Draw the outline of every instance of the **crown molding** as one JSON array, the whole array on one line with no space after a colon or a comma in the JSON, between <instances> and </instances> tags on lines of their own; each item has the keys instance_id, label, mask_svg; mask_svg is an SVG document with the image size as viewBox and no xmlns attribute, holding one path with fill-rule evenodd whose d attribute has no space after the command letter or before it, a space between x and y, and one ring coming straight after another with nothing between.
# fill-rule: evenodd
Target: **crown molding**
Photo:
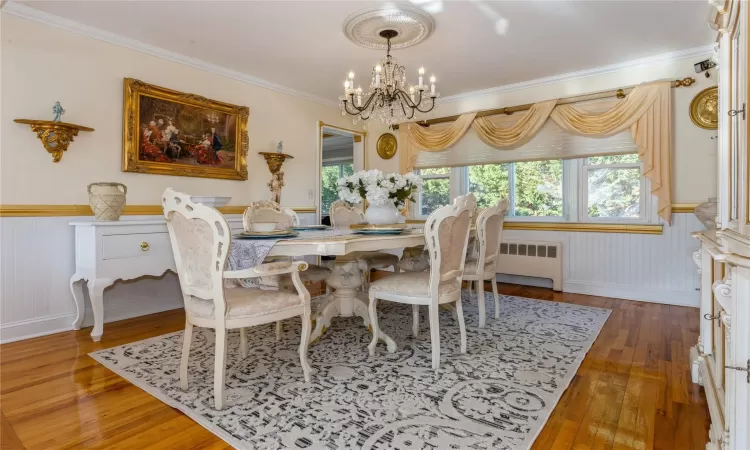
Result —
<instances>
[{"instance_id":1,"label":"crown molding","mask_svg":"<svg viewBox=\"0 0 750 450\"><path fill-rule=\"evenodd\" d=\"M74 33L140 52L246 83L300 98L324 105L338 108L338 102L304 92L230 69L187 56L71 20L19 4L9 0L0 0L0 7L2 11L12 15L66 30ZM456 102L478 97L494 95L616 72L632 68L708 55L713 54L715 43L703 46L587 69L468 92L439 98L441 104Z\"/></svg>"},{"instance_id":2,"label":"crown molding","mask_svg":"<svg viewBox=\"0 0 750 450\"><path fill-rule=\"evenodd\" d=\"M328 106L339 107L337 102L281 85L227 68L174 52L84 24L10 1L4 1L0 6L3 12L26 19L58 28L84 36L136 51L235 80Z\"/></svg>"},{"instance_id":3,"label":"crown molding","mask_svg":"<svg viewBox=\"0 0 750 450\"><path fill-rule=\"evenodd\" d=\"M714 50L714 44L666 53L604 66L524 81L516 83L463 93L439 98L441 104L466 100L471 98L495 95L525 89L532 88L584 78L616 72L628 69L701 56L706 56L712 54Z\"/></svg>"}]
</instances>

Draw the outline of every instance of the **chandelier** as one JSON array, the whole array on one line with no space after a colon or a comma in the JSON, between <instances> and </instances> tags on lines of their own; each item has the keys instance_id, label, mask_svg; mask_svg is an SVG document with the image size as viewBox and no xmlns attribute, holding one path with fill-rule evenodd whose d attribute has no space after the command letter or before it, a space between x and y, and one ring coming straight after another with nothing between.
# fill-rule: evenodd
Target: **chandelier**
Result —
<instances>
[{"instance_id":1,"label":"chandelier","mask_svg":"<svg viewBox=\"0 0 750 450\"><path fill-rule=\"evenodd\" d=\"M344 84L344 95L339 98L343 116L347 114L354 116L353 124L361 120L367 120L374 116L379 118L382 122L390 126L413 119L416 111L423 113L431 111L435 105L435 99L440 96L435 89L435 75L431 76L429 90L424 81L425 70L422 66L418 72L418 82L416 86L411 85L407 87L405 67L399 64L397 60L390 55L391 45L391 39L398 37L398 32L387 28L378 34L387 41L387 53L373 69L368 92L364 92L361 87L354 88L354 72L349 72L348 77Z\"/></svg>"}]
</instances>

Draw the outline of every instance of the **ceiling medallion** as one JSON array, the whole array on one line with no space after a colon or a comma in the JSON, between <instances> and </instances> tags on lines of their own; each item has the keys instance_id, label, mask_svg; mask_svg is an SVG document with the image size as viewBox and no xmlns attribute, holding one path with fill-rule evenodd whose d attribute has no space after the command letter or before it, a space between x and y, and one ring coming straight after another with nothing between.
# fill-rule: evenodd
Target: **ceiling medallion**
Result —
<instances>
[{"instance_id":1,"label":"ceiling medallion","mask_svg":"<svg viewBox=\"0 0 750 450\"><path fill-rule=\"evenodd\" d=\"M383 40L381 33L385 30L393 30L398 33L390 41L392 48L397 49L407 48L416 45L428 38L435 28L435 22L431 15L420 9L407 6L400 6L396 7L372 9L358 12L349 16L344 23L344 34L354 43L365 48L385 50L388 44Z\"/></svg>"},{"instance_id":2,"label":"ceiling medallion","mask_svg":"<svg viewBox=\"0 0 750 450\"><path fill-rule=\"evenodd\" d=\"M411 120L417 111L424 113L431 111L435 105L435 100L439 95L436 91L436 79L434 75L430 77L429 93L426 92L428 87L424 81L425 68L421 66L418 72L418 82L416 86L409 84L407 93L406 68L390 55L392 40L398 37L398 31L390 29L380 31L380 36L386 43L387 54L373 68L369 89L365 92L360 85L355 89L354 72L350 71L344 85L344 95L339 98L343 116L347 114L355 116L353 123L357 123L360 119L368 121L374 114L384 123L390 126Z\"/></svg>"}]
</instances>

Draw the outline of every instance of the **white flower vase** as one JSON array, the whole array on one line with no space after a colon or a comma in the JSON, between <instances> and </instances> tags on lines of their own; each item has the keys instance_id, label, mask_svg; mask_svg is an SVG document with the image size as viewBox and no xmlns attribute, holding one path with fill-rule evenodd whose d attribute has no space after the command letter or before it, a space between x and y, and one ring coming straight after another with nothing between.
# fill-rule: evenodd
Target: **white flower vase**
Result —
<instances>
[{"instance_id":1,"label":"white flower vase","mask_svg":"<svg viewBox=\"0 0 750 450\"><path fill-rule=\"evenodd\" d=\"M388 202L383 205L369 205L366 210L364 215L367 223L373 225L386 225L399 223L399 219L402 217L398 210L392 202Z\"/></svg>"}]
</instances>

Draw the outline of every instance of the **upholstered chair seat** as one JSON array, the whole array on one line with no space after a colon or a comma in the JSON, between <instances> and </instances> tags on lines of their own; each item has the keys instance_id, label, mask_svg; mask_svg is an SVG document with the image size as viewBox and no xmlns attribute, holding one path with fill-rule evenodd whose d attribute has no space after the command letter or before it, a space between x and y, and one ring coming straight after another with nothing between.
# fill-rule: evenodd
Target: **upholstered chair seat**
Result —
<instances>
[{"instance_id":1,"label":"upholstered chair seat","mask_svg":"<svg viewBox=\"0 0 750 450\"><path fill-rule=\"evenodd\" d=\"M301 303L299 296L287 291L279 291L263 290L255 288L233 288L225 290L226 311L224 317L230 319L257 317L299 307ZM188 313L195 317L208 318L213 319L215 309L213 301L187 295L185 299L185 307Z\"/></svg>"},{"instance_id":2,"label":"upholstered chair seat","mask_svg":"<svg viewBox=\"0 0 750 450\"><path fill-rule=\"evenodd\" d=\"M478 274L479 260L471 260L467 259L464 269L464 277L482 277L482 279L490 279L495 276L495 265L496 267L495 261L488 263L484 264L484 269Z\"/></svg>"},{"instance_id":3,"label":"upholstered chair seat","mask_svg":"<svg viewBox=\"0 0 750 450\"><path fill-rule=\"evenodd\" d=\"M466 352L466 332L461 300L461 286L470 229L470 220L475 207L475 200L473 194L457 197L453 204L440 208L431 214L425 223L425 238L431 263L429 271L419 272L406 272L389 276L372 283L369 290L369 314L372 326L373 338L368 348L373 356L380 336L377 314L377 303L382 300L412 305L414 322L413 334L418 335L419 305L428 306L429 311L433 369L438 369L440 361L439 310L441 304L455 303L455 318L459 325L461 354Z\"/></svg>"},{"instance_id":4,"label":"upholstered chair seat","mask_svg":"<svg viewBox=\"0 0 750 450\"><path fill-rule=\"evenodd\" d=\"M424 272L406 272L385 277L371 283L370 290L377 293L382 292L386 292L398 295L426 297L430 295L430 272L422 271ZM439 283L438 290L438 303L444 303L456 301L457 295L460 295L460 283L455 279Z\"/></svg>"}]
</instances>

